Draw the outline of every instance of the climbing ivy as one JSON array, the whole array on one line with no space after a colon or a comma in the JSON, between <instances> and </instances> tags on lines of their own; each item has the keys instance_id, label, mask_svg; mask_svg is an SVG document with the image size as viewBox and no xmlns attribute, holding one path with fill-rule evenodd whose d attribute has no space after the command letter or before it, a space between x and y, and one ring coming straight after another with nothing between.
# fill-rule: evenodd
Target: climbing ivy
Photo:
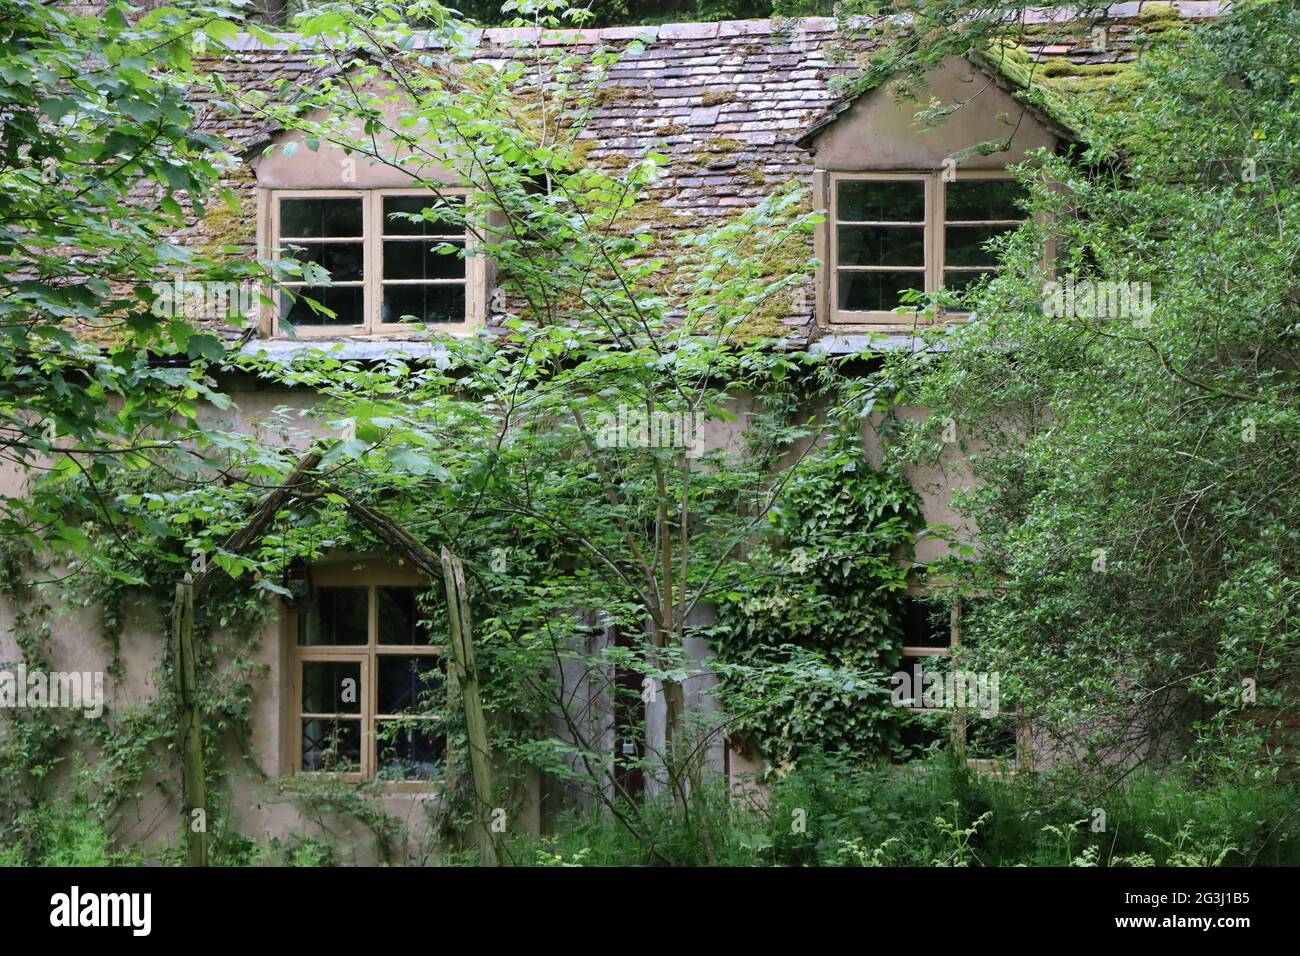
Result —
<instances>
[{"instance_id":1,"label":"climbing ivy","mask_svg":"<svg viewBox=\"0 0 1300 956\"><path fill-rule=\"evenodd\" d=\"M748 710L737 700L738 730L769 760L782 764L809 750L875 758L889 754L903 716L891 705L885 675L897 668L901 643L901 602L907 583L907 566L898 560L909 553L920 521L919 498L900 473L875 468L864 454L860 432L850 422L798 463L745 562L734 567L732 585L720 601L718 624L708 632L726 673L738 667L736 679L724 688L724 696L733 698L757 676L775 691L763 705ZM753 686L746 687L744 697L753 700ZM809 671L821 679L804 680Z\"/></svg>"}]
</instances>

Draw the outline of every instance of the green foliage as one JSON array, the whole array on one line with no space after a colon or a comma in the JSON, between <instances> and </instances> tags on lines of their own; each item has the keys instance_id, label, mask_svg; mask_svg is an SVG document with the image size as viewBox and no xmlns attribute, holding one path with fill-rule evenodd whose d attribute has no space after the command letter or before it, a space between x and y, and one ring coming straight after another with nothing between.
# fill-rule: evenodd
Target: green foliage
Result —
<instances>
[{"instance_id":1,"label":"green foliage","mask_svg":"<svg viewBox=\"0 0 1300 956\"><path fill-rule=\"evenodd\" d=\"M0 833L0 866L94 867L140 863L138 853L116 851L103 820L93 804L79 792L74 797L31 808L25 811Z\"/></svg>"},{"instance_id":2,"label":"green foliage","mask_svg":"<svg viewBox=\"0 0 1300 956\"><path fill-rule=\"evenodd\" d=\"M316 823L325 832L329 832L332 820L347 817L359 822L371 830L380 859L385 862L394 860L401 844L405 842L407 830L402 822L385 811L377 797L382 796L382 784L374 789L332 779L327 776L304 775L287 778L283 785L285 792L294 794L305 818ZM315 839L290 844L289 856L294 865L318 865L303 861L321 855L325 850Z\"/></svg>"},{"instance_id":3,"label":"green foliage","mask_svg":"<svg viewBox=\"0 0 1300 956\"><path fill-rule=\"evenodd\" d=\"M1296 772L1295 689L1300 672L1300 556L1292 446L1298 412L1296 273L1300 118L1300 60L1293 42L1300 15L1293 4L1246 3L1221 20L1187 28L1142 65L1147 81L1132 110L1089 115L1090 143L1066 156L1038 156L1022 170L1038 220L997 246L1008 269L974 293L968 304L981 320L951 331L943 355L899 356L892 372L914 401L935 411L894 450L915 460L934 460L939 422L952 418L970 461L962 482L974 490L953 500L979 530L979 555L946 568L957 590L985 595L966 622L971 666L1001 673L1003 694L1024 706L1055 751L1075 753L1086 785L1105 791L1142 764L1186 763L1205 780L1288 779ZM1040 248L1054 240L1059 278L1082 283L1151 284L1151 313L1049 308Z\"/></svg>"},{"instance_id":4,"label":"green foliage","mask_svg":"<svg viewBox=\"0 0 1300 956\"><path fill-rule=\"evenodd\" d=\"M762 813L750 802L729 800L720 782L709 777L700 783L689 812L683 813L678 803L665 794L647 800L634 814L640 829L635 833L607 814L569 814L557 821L554 836L544 839L520 835L511 854L522 865L559 866L752 866L760 862L767 842ZM625 813L631 809L625 805L620 808Z\"/></svg>"},{"instance_id":5,"label":"green foliage","mask_svg":"<svg viewBox=\"0 0 1300 956\"><path fill-rule=\"evenodd\" d=\"M1201 791L1176 778L1140 778L1105 801L1106 830L1092 830L1093 809L1077 801L1055 781L1033 777L1001 778L976 775L947 755L903 768L868 769L810 752L795 770L774 782L763 800L748 800L706 784L705 810L686 818L661 796L641 818L649 833L635 836L610 816L572 817L561 821L552 837L526 844L534 854L518 853L520 860L554 866L703 865L712 856L724 865L797 866L1066 866L1204 866L1291 865L1300 858L1300 822L1292 810L1297 795L1293 786L1224 786Z\"/></svg>"},{"instance_id":6,"label":"green foliage","mask_svg":"<svg viewBox=\"0 0 1300 956\"><path fill-rule=\"evenodd\" d=\"M565 14L570 24L594 27L631 24L650 24L760 18L774 14L789 16L804 15L831 15L833 0L666 0L594 0ZM467 19L488 25L517 26L533 22L536 17L562 9L559 5L542 2L504 2L500 0L461 0L454 6ZM309 11L316 5L309 0L284 0L269 5L271 22L282 23L295 13Z\"/></svg>"},{"instance_id":7,"label":"green foliage","mask_svg":"<svg viewBox=\"0 0 1300 956\"><path fill-rule=\"evenodd\" d=\"M196 78L194 35L203 30L215 53L236 31L232 10L220 4L189 0L141 14L124 3L109 3L103 13L85 17L37 0L3 0L0 9L0 284L0 440L7 461L62 477L81 475L99 482L116 470L149 467L152 452L190 421L200 397L220 408L229 405L194 359L223 353L217 337L196 328L194 319L159 309L155 284L181 273L190 281L242 281L261 275L256 262L231 262L170 240L192 214L200 217L221 192L218 183L237 165L226 144L201 131L190 89ZM64 517L57 481L35 483L25 494L0 497L0 527L35 552L47 549L95 561L94 541ZM162 354L174 358L169 367L156 361Z\"/></svg>"},{"instance_id":8,"label":"green foliage","mask_svg":"<svg viewBox=\"0 0 1300 956\"><path fill-rule=\"evenodd\" d=\"M919 499L904 478L875 469L865 456L856 418L792 467L757 541L734 571L731 588L719 601L719 623L708 631L725 675L723 698L738 718L733 730L751 735L759 751L778 764L809 748L868 758L887 756L905 714L890 704L885 675L897 669L901 644L901 602L908 572L899 559L908 553L920 520ZM769 691L767 699L753 700L758 690Z\"/></svg>"}]
</instances>

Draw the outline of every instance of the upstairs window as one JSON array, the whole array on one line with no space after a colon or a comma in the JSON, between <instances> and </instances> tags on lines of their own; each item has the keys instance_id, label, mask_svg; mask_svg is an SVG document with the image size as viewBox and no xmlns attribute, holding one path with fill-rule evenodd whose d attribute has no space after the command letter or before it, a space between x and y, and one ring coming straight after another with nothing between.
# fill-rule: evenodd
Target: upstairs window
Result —
<instances>
[{"instance_id":1,"label":"upstairs window","mask_svg":"<svg viewBox=\"0 0 1300 956\"><path fill-rule=\"evenodd\" d=\"M278 191L272 195L272 241L274 257L312 264L329 273L328 285L312 274L288 278L276 294L276 333L283 335L308 336L382 335L409 331L418 326L457 332L472 327L479 317L482 268L477 257L465 255L473 240L447 211L464 200L463 192L445 191L440 197L426 190L352 190ZM333 314L315 310L308 301L309 297Z\"/></svg>"},{"instance_id":2,"label":"upstairs window","mask_svg":"<svg viewBox=\"0 0 1300 956\"><path fill-rule=\"evenodd\" d=\"M831 322L848 324L897 323L904 319L892 310L904 305L901 295L911 288L928 294L944 288L960 290L998 268L994 255L982 247L990 238L1016 228L1025 217L1016 204L1025 190L1002 172L959 172L957 180L945 183L941 173L891 173L837 174L830 176L829 301Z\"/></svg>"}]
</instances>

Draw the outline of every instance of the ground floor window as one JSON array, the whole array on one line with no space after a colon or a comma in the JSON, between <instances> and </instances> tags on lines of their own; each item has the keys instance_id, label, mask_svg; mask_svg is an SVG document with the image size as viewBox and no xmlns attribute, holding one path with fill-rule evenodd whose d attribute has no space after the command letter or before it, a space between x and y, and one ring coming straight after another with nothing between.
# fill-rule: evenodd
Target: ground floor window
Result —
<instances>
[{"instance_id":1,"label":"ground floor window","mask_svg":"<svg viewBox=\"0 0 1300 956\"><path fill-rule=\"evenodd\" d=\"M1021 718L1016 712L982 716L973 709L936 709L912 705L894 756L904 761L917 758L940 746L951 745L963 753L968 764L982 770L1016 769L1023 758ZM917 593L908 596L904 602L902 659L899 673L906 676L914 703L921 705L925 676L946 670L946 660L961 641L961 620L977 602L968 600L949 605ZM975 690L967 680L968 690Z\"/></svg>"},{"instance_id":2,"label":"ground floor window","mask_svg":"<svg viewBox=\"0 0 1300 956\"><path fill-rule=\"evenodd\" d=\"M299 772L339 774L352 779L376 779L397 783L427 783L443 776L446 756L445 705L447 666L446 647L436 643L446 631L437 627L438 607L426 596L427 586L409 576L359 573L350 568L314 568L307 598L289 615L291 719L288 723L294 767Z\"/></svg>"}]
</instances>

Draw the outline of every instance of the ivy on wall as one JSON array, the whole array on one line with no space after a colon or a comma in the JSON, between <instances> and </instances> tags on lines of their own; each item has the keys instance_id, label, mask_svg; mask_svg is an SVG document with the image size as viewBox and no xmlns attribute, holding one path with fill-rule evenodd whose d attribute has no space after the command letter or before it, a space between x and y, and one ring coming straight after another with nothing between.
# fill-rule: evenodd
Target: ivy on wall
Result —
<instances>
[{"instance_id":1,"label":"ivy on wall","mask_svg":"<svg viewBox=\"0 0 1300 956\"><path fill-rule=\"evenodd\" d=\"M744 564L736 568L733 585L720 602L718 624L708 631L726 676L729 667L741 667L741 679L751 684L756 674L771 685L765 704L747 712L737 701L737 731L774 764L795 761L800 753L813 750L867 758L887 757L907 716L891 705L885 676L897 668L901 643L902 602L907 583L906 558L921 522L919 498L900 473L874 468L864 454L859 431L850 423L800 462ZM819 680L800 680L807 670L815 673ZM746 699L755 697L752 685L745 690Z\"/></svg>"},{"instance_id":2,"label":"ivy on wall","mask_svg":"<svg viewBox=\"0 0 1300 956\"><path fill-rule=\"evenodd\" d=\"M897 668L907 556L921 519L918 497L899 472L874 467L863 452L859 418L849 414L825 440L804 452L748 550L725 573L715 626L708 630L736 731L775 767L815 750L873 759L889 754L907 717L891 705L885 675ZM393 861L410 836L406 826L382 810L379 788L336 781L264 780L252 742L252 704L265 667L257 663L256 647L274 614L280 569L296 558L312 560L331 550L370 552L377 544L326 497L286 509L253 556L258 570L247 574L234 556L218 556L238 578L224 578L198 610L199 675L214 860L244 863L267 850L240 834L232 804L232 779L239 773L268 785L326 833L339 818L357 820L373 834L376 856ZM527 781L521 765L545 766L537 715L552 652L546 630L528 623L554 619L588 599L591 582L573 574L572 557L550 528L494 515L461 528L461 548L488 556L508 544L508 569L477 568L475 617L485 697L492 716L495 749L514 760L500 772L515 819ZM168 488L143 471L99 491L117 501L119 525L111 530L86 512L83 530L104 542L96 562L81 568L76 578L82 604L99 609L112 674L124 676L118 643L126 619L156 619L161 630L171 599L170 586L186 572L197 534L219 537L242 523L256 496L208 495L180 481ZM93 721L78 774L87 813L102 820L111 834L154 789L173 794L174 699L162 693ZM801 409L821 395L815 373L810 378L765 383L749 441L756 460L787 456L812 434L799 424ZM464 787L469 775L452 766L446 798L435 806L428 842L452 847L468 826L472 796ZM69 759L68 729L40 716L17 747L28 752L6 752L5 763L54 767ZM50 626L50 608L38 604L29 620L25 659L35 661ZM414 498L391 502L415 528L436 525L438 507ZM4 820L14 825L42 791L13 786L4 795ZM34 607L17 560L8 565L5 596ZM454 708L448 709L448 734L453 763L464 759L464 732ZM300 840L279 848L288 858L318 854ZM154 685L171 687L170 663L164 651ZM608 605L609 612L635 619L638 610Z\"/></svg>"}]
</instances>

